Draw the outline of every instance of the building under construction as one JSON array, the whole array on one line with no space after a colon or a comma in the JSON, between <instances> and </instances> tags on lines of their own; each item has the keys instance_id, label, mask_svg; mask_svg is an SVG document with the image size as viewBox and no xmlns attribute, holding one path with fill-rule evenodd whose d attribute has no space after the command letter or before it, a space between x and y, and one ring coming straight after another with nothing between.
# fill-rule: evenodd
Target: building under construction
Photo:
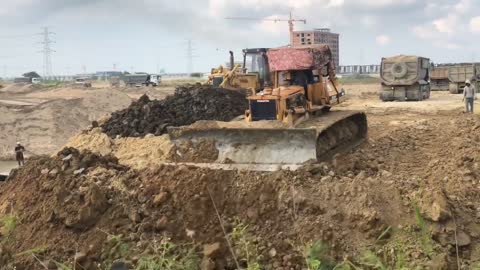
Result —
<instances>
[{"instance_id":1,"label":"building under construction","mask_svg":"<svg viewBox=\"0 0 480 270\"><path fill-rule=\"evenodd\" d=\"M293 31L292 44L294 46L304 45L319 44L325 44L329 46L331 50L334 60L336 67L339 67L339 33L332 33L329 28L321 28L308 31Z\"/></svg>"}]
</instances>

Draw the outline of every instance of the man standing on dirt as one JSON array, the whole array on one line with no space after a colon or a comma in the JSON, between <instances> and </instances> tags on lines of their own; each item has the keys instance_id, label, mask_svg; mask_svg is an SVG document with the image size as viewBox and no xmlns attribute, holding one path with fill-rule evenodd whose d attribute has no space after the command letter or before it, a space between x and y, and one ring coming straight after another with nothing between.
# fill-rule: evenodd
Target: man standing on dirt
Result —
<instances>
[{"instance_id":1,"label":"man standing on dirt","mask_svg":"<svg viewBox=\"0 0 480 270\"><path fill-rule=\"evenodd\" d=\"M21 142L17 142L16 147L15 145L15 149L16 161L17 161L19 166L23 166L24 164L24 157L23 153L25 150L25 148L19 143Z\"/></svg>"},{"instance_id":2,"label":"man standing on dirt","mask_svg":"<svg viewBox=\"0 0 480 270\"><path fill-rule=\"evenodd\" d=\"M474 101L476 98L476 91L473 85L472 86L470 82L468 79L465 83L466 85L464 89L464 96L463 100L465 101L466 109L466 113L473 113L474 109Z\"/></svg>"}]
</instances>

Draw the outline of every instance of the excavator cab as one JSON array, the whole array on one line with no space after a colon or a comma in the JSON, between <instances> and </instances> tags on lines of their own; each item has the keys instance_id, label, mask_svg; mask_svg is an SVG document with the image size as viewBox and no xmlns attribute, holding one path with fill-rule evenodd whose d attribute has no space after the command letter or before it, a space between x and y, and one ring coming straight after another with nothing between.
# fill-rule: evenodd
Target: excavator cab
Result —
<instances>
[{"instance_id":1,"label":"excavator cab","mask_svg":"<svg viewBox=\"0 0 480 270\"><path fill-rule=\"evenodd\" d=\"M243 49L243 70L245 74L250 75L256 76L258 82L258 86L257 91L263 89L264 85L269 85L271 82L270 73L268 63L267 53L268 49L266 48L253 48L249 49Z\"/></svg>"}]
</instances>

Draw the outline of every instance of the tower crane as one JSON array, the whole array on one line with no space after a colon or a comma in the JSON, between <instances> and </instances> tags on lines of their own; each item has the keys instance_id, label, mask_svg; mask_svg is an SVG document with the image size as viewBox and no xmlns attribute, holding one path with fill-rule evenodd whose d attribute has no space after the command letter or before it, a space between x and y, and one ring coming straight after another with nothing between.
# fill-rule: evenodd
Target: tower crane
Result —
<instances>
[{"instance_id":1,"label":"tower crane","mask_svg":"<svg viewBox=\"0 0 480 270\"><path fill-rule=\"evenodd\" d=\"M294 33L293 35L294 27L294 22L302 22L306 25L306 19L295 19L292 17L292 13L290 11L289 19L285 19L279 18L281 19L275 18L270 19L260 18L240 17L227 17L224 19L233 20L243 20L262 21L266 21L281 22L285 21L288 22L289 27L290 41L290 46L293 46L293 41Z\"/></svg>"}]
</instances>

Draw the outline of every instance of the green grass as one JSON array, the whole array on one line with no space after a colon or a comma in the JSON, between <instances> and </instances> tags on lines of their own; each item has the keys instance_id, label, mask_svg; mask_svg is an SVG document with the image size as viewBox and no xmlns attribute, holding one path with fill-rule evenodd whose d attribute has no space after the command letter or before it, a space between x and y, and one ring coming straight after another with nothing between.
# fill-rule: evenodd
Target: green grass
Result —
<instances>
[{"instance_id":1,"label":"green grass","mask_svg":"<svg viewBox=\"0 0 480 270\"><path fill-rule=\"evenodd\" d=\"M420 230L420 239L423 251L427 256L432 257L434 253L434 250L430 232L424 219L421 213L421 211L418 205L414 202L414 207L416 223Z\"/></svg>"},{"instance_id":2,"label":"green grass","mask_svg":"<svg viewBox=\"0 0 480 270\"><path fill-rule=\"evenodd\" d=\"M18 220L16 216L12 214L7 214L9 215L6 215L0 219L0 223L1 233L2 235L6 240L9 239L14 230L16 229Z\"/></svg>"},{"instance_id":3,"label":"green grass","mask_svg":"<svg viewBox=\"0 0 480 270\"><path fill-rule=\"evenodd\" d=\"M172 243L169 239L164 237L159 243L154 243L152 247L153 255L145 256L140 259L135 268L135 270L199 270L200 260L195 251L195 246L187 250L183 248Z\"/></svg>"}]
</instances>

